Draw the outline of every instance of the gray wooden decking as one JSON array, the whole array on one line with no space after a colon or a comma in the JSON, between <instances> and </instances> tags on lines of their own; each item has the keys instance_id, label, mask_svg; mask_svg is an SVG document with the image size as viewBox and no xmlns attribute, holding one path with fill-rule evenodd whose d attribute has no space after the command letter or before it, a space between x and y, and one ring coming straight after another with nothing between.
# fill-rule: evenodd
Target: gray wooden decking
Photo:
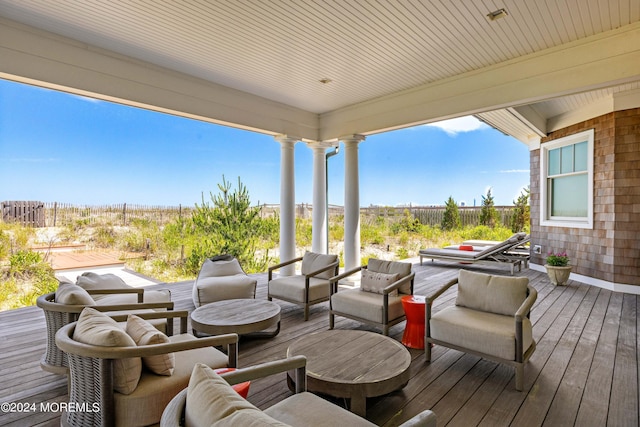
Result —
<instances>
[{"instance_id":1,"label":"gray wooden decking","mask_svg":"<svg viewBox=\"0 0 640 427\"><path fill-rule=\"evenodd\" d=\"M397 425L427 407L436 412L439 426L501 426L505 425L524 426L637 426L639 415L638 382L638 340L640 319L637 314L637 299L635 295L616 293L570 281L567 287L552 287L545 274L526 270L518 274L528 276L539 294L531 316L538 347L525 369L525 387L523 393L514 390L514 373L510 368L453 350L435 346L432 363L425 364L423 351L412 350L411 380L403 390L368 401L367 418L378 425ZM42 371L38 364L45 347L44 319L37 306L0 313L0 402L27 402L31 403L62 402L66 399L66 379ZM312 307L309 322L303 322L302 309L278 300L282 307L282 328L279 335L271 339L243 339L240 344L240 367L284 357L288 345L299 336L328 328L328 309L326 303ZM457 274L457 265L426 262L423 267L414 263L416 278L415 294L426 294ZM253 382L249 400L260 407L267 407L290 394L283 375ZM0 425L58 425L60 413L36 411L32 413L0 413ZM194 309L191 299L191 282L152 286L170 287L177 309ZM337 317L336 328L374 330L350 320ZM266 298L266 273L258 276L258 298ZM482 266L459 266L478 271L505 274L505 269L492 269ZM453 303L454 291L442 296L436 310ZM400 341L404 327L402 323L391 328L391 336Z\"/></svg>"}]
</instances>

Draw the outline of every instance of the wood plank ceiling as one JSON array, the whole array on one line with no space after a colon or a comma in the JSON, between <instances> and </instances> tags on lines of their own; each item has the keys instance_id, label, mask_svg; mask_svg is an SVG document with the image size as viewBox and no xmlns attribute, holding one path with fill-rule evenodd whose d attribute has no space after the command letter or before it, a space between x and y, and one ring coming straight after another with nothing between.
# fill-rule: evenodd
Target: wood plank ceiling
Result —
<instances>
[{"instance_id":1,"label":"wood plank ceiling","mask_svg":"<svg viewBox=\"0 0 640 427\"><path fill-rule=\"evenodd\" d=\"M187 1L147 0L105 1L101 0L3 0L0 4L0 16L92 45L311 112L320 114L403 91L557 46L640 21L640 0L503 0L393 0L284 0L272 1L250 0L191 0ZM559 114L578 103L589 102L596 95L580 95L538 106L542 114ZM508 17L491 21L486 14L501 8L507 9ZM330 84L319 83L329 78Z\"/></svg>"}]
</instances>

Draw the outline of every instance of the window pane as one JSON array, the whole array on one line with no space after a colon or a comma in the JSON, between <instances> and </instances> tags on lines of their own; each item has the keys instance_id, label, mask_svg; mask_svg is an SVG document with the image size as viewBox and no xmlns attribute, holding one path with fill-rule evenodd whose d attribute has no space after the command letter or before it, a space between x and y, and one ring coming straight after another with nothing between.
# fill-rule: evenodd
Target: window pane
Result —
<instances>
[{"instance_id":1,"label":"window pane","mask_svg":"<svg viewBox=\"0 0 640 427\"><path fill-rule=\"evenodd\" d=\"M574 171L573 166L573 145L569 145L561 148L561 174L570 173Z\"/></svg>"},{"instance_id":2,"label":"window pane","mask_svg":"<svg viewBox=\"0 0 640 427\"><path fill-rule=\"evenodd\" d=\"M587 217L588 211L588 174L581 174L572 176L555 178L551 179L551 189L552 193L551 202L551 216L572 217Z\"/></svg>"},{"instance_id":3,"label":"window pane","mask_svg":"<svg viewBox=\"0 0 640 427\"><path fill-rule=\"evenodd\" d=\"M560 149L553 149L548 152L548 176L556 175L560 173Z\"/></svg>"},{"instance_id":4,"label":"window pane","mask_svg":"<svg viewBox=\"0 0 640 427\"><path fill-rule=\"evenodd\" d=\"M588 155L587 150L588 146L586 141L584 142L578 143L574 145L574 156L575 162L574 169L576 172L581 171L587 171L587 157Z\"/></svg>"}]
</instances>

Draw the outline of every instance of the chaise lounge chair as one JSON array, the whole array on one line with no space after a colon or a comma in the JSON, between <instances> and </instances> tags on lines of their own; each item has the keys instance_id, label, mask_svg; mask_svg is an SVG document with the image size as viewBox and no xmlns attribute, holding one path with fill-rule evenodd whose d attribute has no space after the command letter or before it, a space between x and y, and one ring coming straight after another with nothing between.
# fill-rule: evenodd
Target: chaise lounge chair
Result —
<instances>
[{"instance_id":1,"label":"chaise lounge chair","mask_svg":"<svg viewBox=\"0 0 640 427\"><path fill-rule=\"evenodd\" d=\"M513 275L515 266L520 272L522 264L528 265L529 254L520 252L515 248L519 248L530 240L530 236L525 233L516 233L508 239L502 242L498 242L490 246L480 247L472 247L479 250L464 250L448 248L433 248L423 249L419 251L420 263L422 264L424 258L431 259L432 261L439 260L451 261L468 263L499 264L506 264L510 266L511 275Z\"/></svg>"}]
</instances>

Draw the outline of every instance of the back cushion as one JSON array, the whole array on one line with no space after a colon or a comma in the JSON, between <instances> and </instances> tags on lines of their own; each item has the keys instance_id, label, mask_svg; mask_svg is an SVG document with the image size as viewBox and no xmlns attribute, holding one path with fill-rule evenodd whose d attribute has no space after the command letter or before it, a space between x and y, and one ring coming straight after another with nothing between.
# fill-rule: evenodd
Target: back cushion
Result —
<instances>
[{"instance_id":1,"label":"back cushion","mask_svg":"<svg viewBox=\"0 0 640 427\"><path fill-rule=\"evenodd\" d=\"M130 314L127 319L125 331L135 341L136 345L141 346L170 343L169 338L150 323L136 315ZM142 362L152 372L159 375L171 376L175 368L175 357L174 353L167 353L158 355L143 357Z\"/></svg>"},{"instance_id":2,"label":"back cushion","mask_svg":"<svg viewBox=\"0 0 640 427\"><path fill-rule=\"evenodd\" d=\"M212 277L229 276L239 274L245 274L241 267L237 259L234 258L230 260L216 261L212 261L209 259L205 260L203 264L199 273L198 277Z\"/></svg>"},{"instance_id":3,"label":"back cushion","mask_svg":"<svg viewBox=\"0 0 640 427\"><path fill-rule=\"evenodd\" d=\"M71 305L96 305L95 301L87 291L79 286L68 282L61 282L55 294L55 300L57 303Z\"/></svg>"},{"instance_id":4,"label":"back cushion","mask_svg":"<svg viewBox=\"0 0 640 427\"><path fill-rule=\"evenodd\" d=\"M375 272L372 272L367 269L362 270L361 283L361 291L374 292L374 293L383 294L383 289L398 280L398 273L391 274ZM390 293L391 296L397 296L398 292L395 290Z\"/></svg>"},{"instance_id":5,"label":"back cushion","mask_svg":"<svg viewBox=\"0 0 640 427\"><path fill-rule=\"evenodd\" d=\"M136 347L135 341L119 326L117 322L108 316L94 309L88 307L83 309L78 319L73 335L73 339L79 342L96 346L113 347ZM113 364L114 374L114 390L124 394L129 394L133 392L137 386L141 374L142 366L141 358L137 358L115 359Z\"/></svg>"},{"instance_id":6,"label":"back cushion","mask_svg":"<svg viewBox=\"0 0 640 427\"><path fill-rule=\"evenodd\" d=\"M254 410L260 412L257 408L243 398L221 377L213 371L213 369L202 363L197 363L194 367L188 384L185 413L185 426L190 427L209 426L241 410Z\"/></svg>"},{"instance_id":7,"label":"back cushion","mask_svg":"<svg viewBox=\"0 0 640 427\"><path fill-rule=\"evenodd\" d=\"M337 255L325 254L320 254L307 251L303 256L301 271L303 275L308 274L337 261ZM335 271L333 268L313 276L317 278L329 279L335 275Z\"/></svg>"},{"instance_id":8,"label":"back cushion","mask_svg":"<svg viewBox=\"0 0 640 427\"><path fill-rule=\"evenodd\" d=\"M130 289L131 287L124 282L122 278L114 274L109 273L100 275L92 272L86 272L76 278L76 284L87 290L104 289Z\"/></svg>"},{"instance_id":9,"label":"back cushion","mask_svg":"<svg viewBox=\"0 0 640 427\"><path fill-rule=\"evenodd\" d=\"M368 270L374 272L379 272L389 274L398 274L398 279L406 277L411 274L411 264L406 262L386 261L373 258L368 260ZM407 284L403 285L399 288L399 292L405 294L411 294L411 285L408 281Z\"/></svg>"},{"instance_id":10,"label":"back cushion","mask_svg":"<svg viewBox=\"0 0 640 427\"><path fill-rule=\"evenodd\" d=\"M496 276L472 272L465 270L460 270L459 275L458 292L456 301L456 305L471 308L476 310L506 315L514 315L526 298L529 279L525 277L516 277Z\"/></svg>"}]
</instances>

